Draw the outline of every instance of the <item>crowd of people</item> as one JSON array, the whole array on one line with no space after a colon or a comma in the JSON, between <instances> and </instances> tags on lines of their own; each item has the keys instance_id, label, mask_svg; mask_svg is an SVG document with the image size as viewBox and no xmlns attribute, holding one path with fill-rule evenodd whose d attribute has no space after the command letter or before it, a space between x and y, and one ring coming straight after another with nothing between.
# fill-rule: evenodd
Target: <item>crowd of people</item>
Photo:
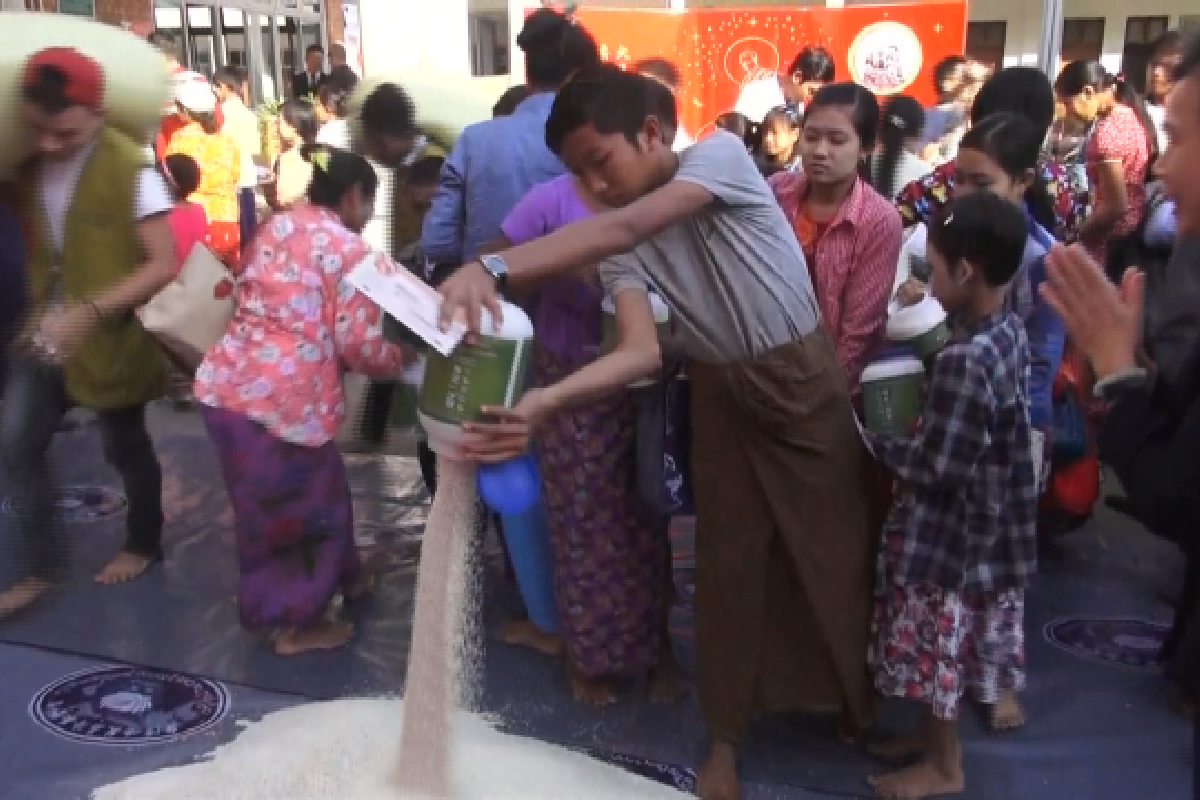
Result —
<instances>
[{"instance_id":1,"label":"crowd of people","mask_svg":"<svg viewBox=\"0 0 1200 800\"><path fill-rule=\"evenodd\" d=\"M346 412L345 373L373 375L359 445L379 446L398 377L419 358L410 345L384 336L383 313L345 282L348 271L370 257L384 273L408 268L440 288L444 319L462 312L473 328L505 298L527 309L536 330L529 387L518 403L469 424L468 459L495 464L533 451L541 467L559 631L546 633L527 619L508 620L498 636L562 660L575 699L594 706L618 702L624 678L645 678L653 702L676 702L689 686L672 650L666 616L674 599L667 516L641 492L635 381L686 382L688 427L696 526L696 694L712 740L697 776L700 797L738 798L738 751L757 712L799 708L837 715L839 736L898 767L870 780L879 797L914 798L957 793L966 785L956 724L968 693L999 733L1025 724L1024 594L1037 567L1039 527L1061 471L1080 457L1056 421L1071 403L1093 414L1084 448L1115 467L1133 514L1186 551L1190 575L1170 648L1178 684L1190 693L1199 635L1188 623L1199 592L1192 537L1200 319L1194 285L1200 153L1200 42L1169 33L1154 47L1144 98L1097 62L1067 63L1054 82L1032 67L989 71L961 56L936 66L934 106L839 80L831 54L808 46L785 73L750 87L712 133L694 142L678 122L679 70L660 58L624 70L605 64L588 30L548 7L528 16L516 43L525 53L526 81L444 151L423 136L404 88L385 81L351 112L347 70L322 73L323 53L312 49L279 118L279 156L260 181L261 143L238 72L176 75L174 101L148 167L140 148L104 123L103 72L85 53L56 47L33 56L23 75L24 112L39 153L9 192L1 255L26 277L29 302L14 328L0 422L0 448L13 490L30 513L20 521L31 553L30 577L0 594L0 616L22 610L63 577L46 450L65 410L76 404L97 410L106 456L122 476L129 501L127 546L97 577L104 584L135 579L163 558L161 474L145 422L145 405L159 395L164 359L134 312L174 277L195 242L205 242L239 277L230 328L196 370L194 392L235 509L242 624L271 634L279 655L338 648L354 636L349 624L326 613L337 594L353 600L370 585L354 545L351 497L337 434ZM889 308L931 294L946 309L953 336L928 360L921 421L907 436L886 435L859 427L863 372L883 351ZM925 710L913 735L880 742L871 733L875 696L917 699ZM1157 274L1126 272L1147 249L1165 254ZM1063 392L1061 374L1082 361L1088 376ZM924 239L923 270L906 257L908 241ZM606 300L615 316L616 342L604 343ZM432 492L437 472L425 447L421 464ZM669 309L666 336L651 303ZM269 213L253 208L261 188Z\"/></svg>"}]
</instances>

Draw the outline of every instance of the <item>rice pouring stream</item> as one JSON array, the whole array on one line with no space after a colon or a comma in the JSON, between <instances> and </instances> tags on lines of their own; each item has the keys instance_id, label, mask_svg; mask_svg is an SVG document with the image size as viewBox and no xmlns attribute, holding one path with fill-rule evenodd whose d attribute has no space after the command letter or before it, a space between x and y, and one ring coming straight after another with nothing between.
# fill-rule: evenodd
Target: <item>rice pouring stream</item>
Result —
<instances>
[{"instance_id":1,"label":"rice pouring stream","mask_svg":"<svg viewBox=\"0 0 1200 800\"><path fill-rule=\"evenodd\" d=\"M461 343L448 357L431 351L421 392L420 420L428 435L430 447L438 456L438 486L426 525L417 579L412 640L405 688L406 710L396 769L397 787L438 798L450 796L450 723L452 711L464 693L462 659L466 642L468 607L466 602L467 564L470 540L476 529L476 476L474 466L457 458L466 440L460 425L478 416L484 406L513 406L522 391L534 327L528 317L519 307L504 303L501 323L497 327L485 312L480 329L491 332Z\"/></svg>"},{"instance_id":2,"label":"rice pouring stream","mask_svg":"<svg viewBox=\"0 0 1200 800\"><path fill-rule=\"evenodd\" d=\"M438 456L438 489L431 506L422 545L416 589L413 631L405 690L406 705L394 782L403 792L444 799L452 795L450 777L450 731L452 713L463 689L462 646L465 629L468 539L475 529L475 470L470 464Z\"/></svg>"}]
</instances>

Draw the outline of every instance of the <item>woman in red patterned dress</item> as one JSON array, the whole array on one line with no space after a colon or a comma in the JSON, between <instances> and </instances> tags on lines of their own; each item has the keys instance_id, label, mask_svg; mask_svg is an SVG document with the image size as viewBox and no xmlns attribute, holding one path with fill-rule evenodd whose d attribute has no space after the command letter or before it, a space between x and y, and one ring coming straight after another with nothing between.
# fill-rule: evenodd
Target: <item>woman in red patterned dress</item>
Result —
<instances>
[{"instance_id":1,"label":"woman in red patterned dress","mask_svg":"<svg viewBox=\"0 0 1200 800\"><path fill-rule=\"evenodd\" d=\"M1150 165L1157 152L1157 139L1155 127L1146 110L1143 99L1121 78L1110 75L1099 62L1079 60L1069 63L1059 74L1054 88L1069 117L1091 128L1084 151L1087 172L1092 194L1092 210L1079 229L1079 240L1098 263L1105 264L1108 244L1113 239L1129 234L1137 225L1146 207L1146 183Z\"/></svg>"}]
</instances>

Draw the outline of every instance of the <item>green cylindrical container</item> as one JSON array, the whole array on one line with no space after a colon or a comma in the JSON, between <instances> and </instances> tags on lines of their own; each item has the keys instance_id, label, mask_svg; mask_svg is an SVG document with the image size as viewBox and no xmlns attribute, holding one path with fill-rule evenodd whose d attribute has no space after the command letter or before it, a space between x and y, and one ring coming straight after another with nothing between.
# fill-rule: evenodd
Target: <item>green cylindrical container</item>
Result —
<instances>
[{"instance_id":1,"label":"green cylindrical container","mask_svg":"<svg viewBox=\"0 0 1200 800\"><path fill-rule=\"evenodd\" d=\"M477 420L484 406L511 407L519 400L525 387L526 373L534 330L529 318L518 306L504 303L502 324L496 330L485 310L481 328L489 333L477 335L470 344L465 340L447 357L432 350L428 353L419 404L419 419L427 434L431 449L442 455L453 456L469 440L462 430L463 423Z\"/></svg>"},{"instance_id":2,"label":"green cylindrical container","mask_svg":"<svg viewBox=\"0 0 1200 800\"><path fill-rule=\"evenodd\" d=\"M928 292L913 306L901 307L894 303L890 309L886 329L886 336L889 341L910 346L918 358L924 359L936 353L949 341L951 334L947 321L947 316L939 301Z\"/></svg>"},{"instance_id":3,"label":"green cylindrical container","mask_svg":"<svg viewBox=\"0 0 1200 800\"><path fill-rule=\"evenodd\" d=\"M921 392L925 376L924 368L920 360L912 357L903 357L878 362L867 367L861 378L862 397L866 427L876 433L899 436L909 434L921 414Z\"/></svg>"}]
</instances>

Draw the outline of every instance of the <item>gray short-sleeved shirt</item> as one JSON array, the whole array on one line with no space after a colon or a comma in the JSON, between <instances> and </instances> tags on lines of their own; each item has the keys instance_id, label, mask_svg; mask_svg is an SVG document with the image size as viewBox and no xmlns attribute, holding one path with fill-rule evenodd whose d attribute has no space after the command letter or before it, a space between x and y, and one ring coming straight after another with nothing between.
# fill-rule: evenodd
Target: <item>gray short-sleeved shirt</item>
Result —
<instances>
[{"instance_id":1,"label":"gray short-sleeved shirt","mask_svg":"<svg viewBox=\"0 0 1200 800\"><path fill-rule=\"evenodd\" d=\"M820 314L804 257L790 224L741 140L725 131L716 131L682 152L674 180L695 183L713 194L714 202L698 214L674 224L630 252L603 261L599 270L606 289L612 297L628 289L655 291L666 301L679 328L686 355L710 363L729 363L748 359L807 335L819 325Z\"/></svg>"}]
</instances>

